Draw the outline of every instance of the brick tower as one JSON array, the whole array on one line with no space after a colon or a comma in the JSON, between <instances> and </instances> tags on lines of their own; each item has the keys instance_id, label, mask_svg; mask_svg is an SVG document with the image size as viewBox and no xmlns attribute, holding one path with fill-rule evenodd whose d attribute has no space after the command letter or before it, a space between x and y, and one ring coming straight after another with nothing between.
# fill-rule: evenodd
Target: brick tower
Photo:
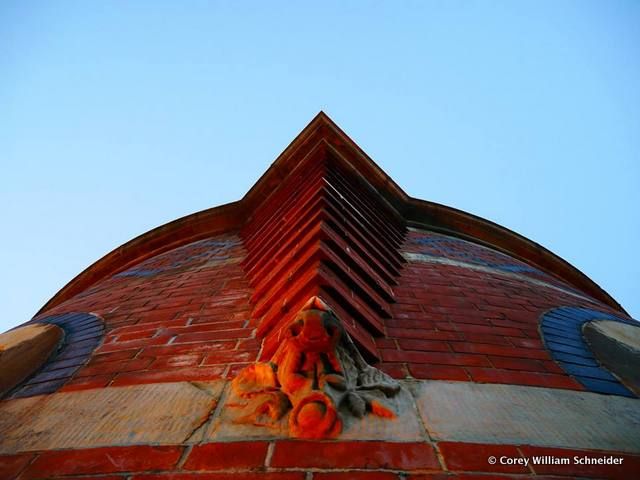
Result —
<instances>
[{"instance_id":1,"label":"brick tower","mask_svg":"<svg viewBox=\"0 0 640 480\"><path fill-rule=\"evenodd\" d=\"M543 247L494 223L451 208L410 197L322 112L298 136L240 201L193 214L152 230L114 250L73 279L26 324L0 336L0 479L205 480L471 479L541 477L632 478L640 472L639 324L589 278Z\"/></svg>"}]
</instances>

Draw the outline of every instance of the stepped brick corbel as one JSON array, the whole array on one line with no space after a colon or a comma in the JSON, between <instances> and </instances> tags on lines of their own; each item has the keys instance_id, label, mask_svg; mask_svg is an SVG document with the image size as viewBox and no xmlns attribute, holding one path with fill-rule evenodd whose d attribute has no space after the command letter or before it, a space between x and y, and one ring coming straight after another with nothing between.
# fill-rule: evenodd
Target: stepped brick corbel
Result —
<instances>
[{"instance_id":1,"label":"stepped brick corbel","mask_svg":"<svg viewBox=\"0 0 640 480\"><path fill-rule=\"evenodd\" d=\"M323 137L312 143L306 143L292 154L299 159L298 164L252 214L242 231L242 237L248 253L243 265L254 291L252 298L254 319L259 337L265 339L262 354L266 359L278 348L280 333L311 296L320 295L342 319L345 328L370 360L380 359L373 338L384 336L384 319L391 317L391 304L395 303L394 288L405 260L399 251L406 234L405 222L397 210L380 195L370 183L329 145Z\"/></svg>"}]
</instances>

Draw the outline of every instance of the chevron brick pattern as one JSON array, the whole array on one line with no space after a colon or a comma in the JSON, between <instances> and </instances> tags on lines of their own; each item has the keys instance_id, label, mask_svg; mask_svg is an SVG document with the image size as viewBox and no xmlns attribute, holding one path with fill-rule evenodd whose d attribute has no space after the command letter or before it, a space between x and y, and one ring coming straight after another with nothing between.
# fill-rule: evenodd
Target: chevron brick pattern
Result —
<instances>
[{"instance_id":1,"label":"chevron brick pattern","mask_svg":"<svg viewBox=\"0 0 640 480\"><path fill-rule=\"evenodd\" d=\"M241 233L248 255L243 265L253 288L253 314L259 338L266 337L262 356L271 354L277 345L279 331L313 294L322 297L343 321L346 329L369 357L378 358L374 337L384 335L384 319L391 316L390 304L395 302L393 290L404 261L399 251L406 232L404 222L397 212L376 193L373 188L334 155L322 141L308 153L306 158L261 205Z\"/></svg>"}]
</instances>

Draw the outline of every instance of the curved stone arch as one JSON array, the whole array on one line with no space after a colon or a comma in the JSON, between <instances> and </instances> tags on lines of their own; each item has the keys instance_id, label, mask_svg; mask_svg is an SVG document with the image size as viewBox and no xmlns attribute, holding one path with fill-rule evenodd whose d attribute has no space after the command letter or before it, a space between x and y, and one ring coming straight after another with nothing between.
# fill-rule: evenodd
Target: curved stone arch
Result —
<instances>
[{"instance_id":1,"label":"curved stone arch","mask_svg":"<svg viewBox=\"0 0 640 480\"><path fill-rule=\"evenodd\" d=\"M599 363L583 335L583 325L594 320L609 320L636 326L640 326L637 322L607 313L587 308L566 306L550 310L543 314L540 319L541 336L545 345L552 357L565 372L574 378L589 391L598 393L636 398L636 396L625 386L608 370Z\"/></svg>"},{"instance_id":2,"label":"curved stone arch","mask_svg":"<svg viewBox=\"0 0 640 480\"><path fill-rule=\"evenodd\" d=\"M21 398L44 394L54 393L62 387L87 361L104 336L104 322L100 317L94 314L78 312L69 313L47 316L33 320L28 324L51 324L56 325L64 330L64 339L59 348L40 369L12 390L5 398Z\"/></svg>"}]
</instances>

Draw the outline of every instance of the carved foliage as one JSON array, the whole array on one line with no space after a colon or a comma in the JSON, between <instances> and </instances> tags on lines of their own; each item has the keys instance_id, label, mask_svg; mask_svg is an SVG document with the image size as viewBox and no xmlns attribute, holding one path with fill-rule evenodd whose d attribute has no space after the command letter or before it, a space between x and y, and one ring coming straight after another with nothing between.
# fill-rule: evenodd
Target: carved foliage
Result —
<instances>
[{"instance_id":1,"label":"carved foliage","mask_svg":"<svg viewBox=\"0 0 640 480\"><path fill-rule=\"evenodd\" d=\"M385 400L395 396L400 390L400 384L384 373L367 364L329 307L319 297L312 297L282 334L284 338L269 362L257 363L242 370L231 384L234 391L240 398L247 400L244 406L248 411L236 421L263 426L274 425L289 411L289 432L291 436L301 438L329 438L337 436L342 430L341 412L362 418L367 412L386 418L394 418L396 414Z\"/></svg>"}]
</instances>

